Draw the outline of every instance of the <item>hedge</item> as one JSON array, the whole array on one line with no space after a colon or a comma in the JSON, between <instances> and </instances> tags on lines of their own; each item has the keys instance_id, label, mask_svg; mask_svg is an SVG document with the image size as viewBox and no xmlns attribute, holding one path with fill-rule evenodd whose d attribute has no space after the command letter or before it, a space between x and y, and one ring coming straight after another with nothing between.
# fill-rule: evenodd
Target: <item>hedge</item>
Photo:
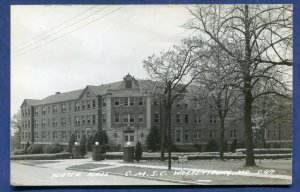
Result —
<instances>
[{"instance_id":1,"label":"hedge","mask_svg":"<svg viewBox=\"0 0 300 192\"><path fill-rule=\"evenodd\" d=\"M14 155L9 158L12 160L46 160L63 159L67 159L72 158L72 153L66 152L62 153L50 154L38 154L22 155Z\"/></svg>"},{"instance_id":2,"label":"hedge","mask_svg":"<svg viewBox=\"0 0 300 192\"><path fill-rule=\"evenodd\" d=\"M266 149L264 148L260 149L256 148L255 150L254 148L254 154L290 154L292 153L292 149L284 148L270 149ZM241 153L246 154L246 149L237 149L236 152L240 152Z\"/></svg>"},{"instance_id":3,"label":"hedge","mask_svg":"<svg viewBox=\"0 0 300 192\"><path fill-rule=\"evenodd\" d=\"M259 155L258 153L256 156L255 154L255 159L288 159L292 158L292 155L290 154L265 154ZM204 155L203 154L199 155L187 155L188 160L212 160L219 159L219 155L208 154ZM119 154L103 154L104 158L107 159L113 159L111 160L119 159L123 159L123 155ZM224 155L224 159L238 159L240 160L245 159L245 155L241 154L241 155L232 154L234 155ZM160 160L160 156L144 156L140 159L151 161ZM173 160L178 160L178 155L172 155L171 158ZM167 158L169 157L165 156L165 160L169 159Z\"/></svg>"}]
</instances>

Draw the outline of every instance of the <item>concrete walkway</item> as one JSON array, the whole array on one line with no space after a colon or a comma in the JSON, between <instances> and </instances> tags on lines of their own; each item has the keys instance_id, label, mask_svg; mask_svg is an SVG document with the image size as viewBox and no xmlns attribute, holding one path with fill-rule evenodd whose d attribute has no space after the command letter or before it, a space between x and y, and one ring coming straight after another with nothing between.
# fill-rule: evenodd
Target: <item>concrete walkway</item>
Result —
<instances>
[{"instance_id":1,"label":"concrete walkway","mask_svg":"<svg viewBox=\"0 0 300 192\"><path fill-rule=\"evenodd\" d=\"M20 163L27 164L31 164L35 166L42 167L54 168L59 169L66 169L69 167L77 165L81 165L89 163L98 164L103 164L108 165L108 166L97 168L87 170L90 171L99 171L111 168L124 167L122 166L135 167L148 168L166 170L167 168L167 164L166 166L152 165L142 165L134 163L126 163L122 161L124 160L112 160L94 161L90 158L85 158L83 159L74 159L60 160L56 160L50 163L47 163L35 164L36 161L17 161ZM249 172L236 171L226 170L206 169L186 168L181 169L180 167L174 167L173 165L172 170L178 171L179 175L180 174L195 172L206 174L215 175L223 175L227 176L232 175L236 176L255 177L268 178L279 179L292 180L292 176L288 175L270 174L257 173Z\"/></svg>"}]
</instances>

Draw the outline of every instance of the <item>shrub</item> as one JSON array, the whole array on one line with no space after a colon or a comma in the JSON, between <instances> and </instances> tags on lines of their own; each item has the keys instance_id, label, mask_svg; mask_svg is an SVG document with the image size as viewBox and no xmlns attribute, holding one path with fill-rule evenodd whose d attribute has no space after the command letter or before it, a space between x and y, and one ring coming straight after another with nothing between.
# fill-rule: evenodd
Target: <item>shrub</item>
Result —
<instances>
[{"instance_id":1,"label":"shrub","mask_svg":"<svg viewBox=\"0 0 300 192\"><path fill-rule=\"evenodd\" d=\"M214 152L218 151L219 148L218 143L215 139L210 139L212 140L209 140L206 146L206 152Z\"/></svg>"},{"instance_id":2,"label":"shrub","mask_svg":"<svg viewBox=\"0 0 300 192\"><path fill-rule=\"evenodd\" d=\"M63 146L57 144L55 145L48 145L44 147L44 153L51 154L55 153L59 153L63 151Z\"/></svg>"},{"instance_id":3,"label":"shrub","mask_svg":"<svg viewBox=\"0 0 300 192\"><path fill-rule=\"evenodd\" d=\"M142 157L142 146L140 141L139 140L136 144L135 149L135 159L138 163L141 159Z\"/></svg>"},{"instance_id":4,"label":"shrub","mask_svg":"<svg viewBox=\"0 0 300 192\"><path fill-rule=\"evenodd\" d=\"M42 154L43 152L43 146L39 145L33 145L29 146L27 150L27 154Z\"/></svg>"},{"instance_id":5,"label":"shrub","mask_svg":"<svg viewBox=\"0 0 300 192\"><path fill-rule=\"evenodd\" d=\"M160 145L161 143L159 135L159 131L157 127L152 127L150 130L149 135L147 137L146 141L147 149L149 150L156 151L160 149Z\"/></svg>"},{"instance_id":6,"label":"shrub","mask_svg":"<svg viewBox=\"0 0 300 192\"><path fill-rule=\"evenodd\" d=\"M234 139L231 144L231 152L235 152L237 148L237 139Z\"/></svg>"},{"instance_id":7,"label":"shrub","mask_svg":"<svg viewBox=\"0 0 300 192\"><path fill-rule=\"evenodd\" d=\"M68 152L64 152L66 153L49 154L35 154L25 155L21 155L11 156L10 160L46 160L63 159L68 159L72 157L72 154Z\"/></svg>"},{"instance_id":8,"label":"shrub","mask_svg":"<svg viewBox=\"0 0 300 192\"><path fill-rule=\"evenodd\" d=\"M99 144L104 144L102 143L107 144L108 142L108 138L107 134L105 130L98 130L93 137L93 141L92 145L96 144L95 143L95 142L99 142Z\"/></svg>"},{"instance_id":9,"label":"shrub","mask_svg":"<svg viewBox=\"0 0 300 192\"><path fill-rule=\"evenodd\" d=\"M87 139L87 151L92 151L92 147L94 144L93 140L93 136L91 134Z\"/></svg>"},{"instance_id":10,"label":"shrub","mask_svg":"<svg viewBox=\"0 0 300 192\"><path fill-rule=\"evenodd\" d=\"M194 144L195 149L196 148L198 152L202 152L202 148L200 144Z\"/></svg>"},{"instance_id":11,"label":"shrub","mask_svg":"<svg viewBox=\"0 0 300 192\"><path fill-rule=\"evenodd\" d=\"M27 154L27 150L30 145L28 141L27 142L25 148L25 154Z\"/></svg>"},{"instance_id":12,"label":"shrub","mask_svg":"<svg viewBox=\"0 0 300 192\"><path fill-rule=\"evenodd\" d=\"M81 137L80 144L80 150L79 148L81 156L84 157L87 153L86 147L87 141L86 135L85 134Z\"/></svg>"},{"instance_id":13,"label":"shrub","mask_svg":"<svg viewBox=\"0 0 300 192\"><path fill-rule=\"evenodd\" d=\"M22 155L26 154L25 151L25 149L17 149L15 150L14 151L14 155Z\"/></svg>"},{"instance_id":14,"label":"shrub","mask_svg":"<svg viewBox=\"0 0 300 192\"><path fill-rule=\"evenodd\" d=\"M71 152L72 152L72 147L77 140L76 137L75 133L73 133L69 139L68 146L68 150L66 151Z\"/></svg>"}]
</instances>

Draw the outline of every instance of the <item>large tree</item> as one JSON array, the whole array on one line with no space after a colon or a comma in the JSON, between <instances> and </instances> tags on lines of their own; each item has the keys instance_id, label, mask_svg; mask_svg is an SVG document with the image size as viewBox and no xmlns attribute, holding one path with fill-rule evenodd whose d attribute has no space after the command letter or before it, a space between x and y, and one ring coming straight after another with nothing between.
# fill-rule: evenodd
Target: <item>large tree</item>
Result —
<instances>
[{"instance_id":1,"label":"large tree","mask_svg":"<svg viewBox=\"0 0 300 192\"><path fill-rule=\"evenodd\" d=\"M292 66L292 37L293 39L292 9L291 5L249 5L200 5L188 8L193 17L185 26L189 29L198 31L201 36L201 39L212 45L218 44L226 54L232 58L236 64L236 69L239 74L241 79L231 85L242 91L244 98L244 123L246 146L246 166L254 166L255 164L253 149L252 110L252 105L255 99L267 94L285 95L285 92L277 92L280 90L290 91L290 85L282 83L281 79L277 79L276 73L284 73L286 66ZM268 82L279 87L284 87L281 89L274 88L264 92L254 93L254 89L261 81Z\"/></svg>"},{"instance_id":2,"label":"large tree","mask_svg":"<svg viewBox=\"0 0 300 192\"><path fill-rule=\"evenodd\" d=\"M144 67L148 75L150 80L154 83L152 88L153 90L158 89L163 95L165 103L166 115L166 121L168 137L168 157L169 159L168 168L171 169L171 163L170 159L171 155L171 113L172 105L176 99L177 99L185 93L187 88L198 76L191 73L195 66L204 59L207 55L205 51L204 52L205 47L200 40L193 40L187 39L182 41L182 44L179 46L174 46L170 49L168 51L162 52L157 56L153 55L144 60Z\"/></svg>"},{"instance_id":3,"label":"large tree","mask_svg":"<svg viewBox=\"0 0 300 192\"><path fill-rule=\"evenodd\" d=\"M21 110L20 110L16 113L15 113L11 119L11 123L10 121L11 127L11 149L20 149L21 147Z\"/></svg>"}]
</instances>

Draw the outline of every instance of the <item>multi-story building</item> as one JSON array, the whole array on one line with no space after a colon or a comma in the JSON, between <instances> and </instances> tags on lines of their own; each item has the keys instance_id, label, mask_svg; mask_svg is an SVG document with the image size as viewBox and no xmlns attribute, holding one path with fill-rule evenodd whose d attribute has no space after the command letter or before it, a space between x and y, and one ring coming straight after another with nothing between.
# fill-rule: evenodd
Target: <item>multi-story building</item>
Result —
<instances>
[{"instance_id":1,"label":"multi-story building","mask_svg":"<svg viewBox=\"0 0 300 192\"><path fill-rule=\"evenodd\" d=\"M108 145L112 148L120 149L129 141L133 143L140 141L144 147L151 127L161 128L161 109L157 102L141 92L139 86L139 81L129 74L121 81L104 85L94 86L88 85L83 89L62 93L58 92L52 95L40 100L25 99L21 106L22 119L21 132L21 142L23 149L27 142L38 144L56 144L67 145L71 135L75 133L78 140L84 135L89 136L93 134L98 130L106 130L109 142ZM173 143L178 146L184 147L193 146L195 143L204 147L210 139L219 139L219 119L217 113L211 108L207 106L190 106L186 103L177 103L172 107L171 122L172 120L171 134ZM225 139L229 145L235 138L240 144L244 141L242 121L238 119L232 119L225 122Z\"/></svg>"}]
</instances>

